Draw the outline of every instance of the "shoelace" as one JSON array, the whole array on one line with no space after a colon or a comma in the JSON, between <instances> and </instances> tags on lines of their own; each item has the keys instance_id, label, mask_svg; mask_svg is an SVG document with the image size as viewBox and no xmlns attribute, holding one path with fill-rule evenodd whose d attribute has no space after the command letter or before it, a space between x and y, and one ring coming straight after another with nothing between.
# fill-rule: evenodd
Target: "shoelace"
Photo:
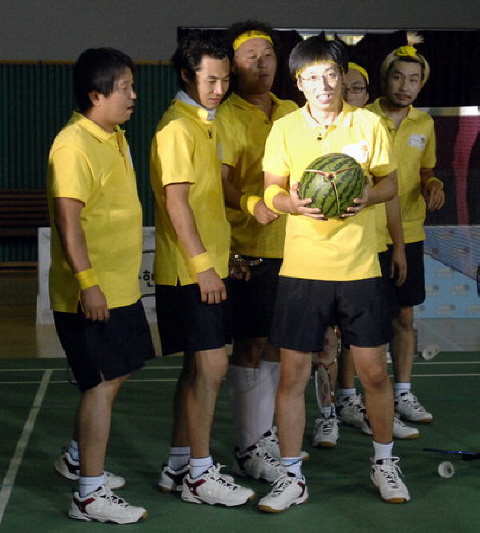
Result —
<instances>
[{"instance_id":1,"label":"shoelace","mask_svg":"<svg viewBox=\"0 0 480 533\"><path fill-rule=\"evenodd\" d=\"M293 478L289 476L281 476L281 477L277 479L274 483L274 487L273 491L272 491L274 495L279 495L283 493L283 490L291 484L293 480Z\"/></svg>"},{"instance_id":2,"label":"shoelace","mask_svg":"<svg viewBox=\"0 0 480 533\"><path fill-rule=\"evenodd\" d=\"M410 393L407 393L405 398L404 400L407 404L413 408L418 411L424 411L424 407L420 405L416 396Z\"/></svg>"},{"instance_id":3,"label":"shoelace","mask_svg":"<svg viewBox=\"0 0 480 533\"><path fill-rule=\"evenodd\" d=\"M99 497L109 501L110 503L119 505L125 508L129 507L130 506L126 501L119 497L114 494L114 493L107 489L102 489L104 490L100 491L98 495Z\"/></svg>"},{"instance_id":4,"label":"shoelace","mask_svg":"<svg viewBox=\"0 0 480 533\"><path fill-rule=\"evenodd\" d=\"M390 464L383 464L379 465L381 471L385 476L387 480L387 484L390 486L395 487L399 486L399 477L402 473L400 469L397 464L398 462L398 458L393 458Z\"/></svg>"},{"instance_id":5,"label":"shoelace","mask_svg":"<svg viewBox=\"0 0 480 533\"><path fill-rule=\"evenodd\" d=\"M224 486L230 490L237 490L238 486L230 482L223 477L220 473L220 471L225 465L218 464L210 468L208 472L208 476L212 479Z\"/></svg>"},{"instance_id":6,"label":"shoelace","mask_svg":"<svg viewBox=\"0 0 480 533\"><path fill-rule=\"evenodd\" d=\"M333 417L331 418L322 420L321 425L322 432L327 433L327 434L332 432L333 431L334 423L334 419Z\"/></svg>"}]
</instances>

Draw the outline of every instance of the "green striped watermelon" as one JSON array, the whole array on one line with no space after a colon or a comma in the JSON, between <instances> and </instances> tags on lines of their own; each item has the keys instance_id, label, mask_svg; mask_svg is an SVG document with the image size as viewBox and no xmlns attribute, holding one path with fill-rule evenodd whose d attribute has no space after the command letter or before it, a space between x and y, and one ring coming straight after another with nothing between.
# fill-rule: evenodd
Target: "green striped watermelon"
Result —
<instances>
[{"instance_id":1,"label":"green striped watermelon","mask_svg":"<svg viewBox=\"0 0 480 533\"><path fill-rule=\"evenodd\" d=\"M311 198L312 202L308 207L318 207L326 217L337 217L346 212L347 208L353 205L353 199L362 197L365 180L364 173L358 162L353 158L343 153L331 153L315 159L305 170L301 178L298 193L300 199Z\"/></svg>"}]
</instances>

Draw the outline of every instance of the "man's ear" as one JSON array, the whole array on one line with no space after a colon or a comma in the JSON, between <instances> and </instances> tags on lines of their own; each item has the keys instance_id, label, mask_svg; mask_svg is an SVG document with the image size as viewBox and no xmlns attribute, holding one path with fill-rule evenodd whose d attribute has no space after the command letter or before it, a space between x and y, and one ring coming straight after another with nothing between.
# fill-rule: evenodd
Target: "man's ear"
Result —
<instances>
[{"instance_id":1,"label":"man's ear","mask_svg":"<svg viewBox=\"0 0 480 533\"><path fill-rule=\"evenodd\" d=\"M89 97L92 104L92 106L98 107L101 103L101 98L103 95L97 91L92 91L89 93Z\"/></svg>"}]
</instances>

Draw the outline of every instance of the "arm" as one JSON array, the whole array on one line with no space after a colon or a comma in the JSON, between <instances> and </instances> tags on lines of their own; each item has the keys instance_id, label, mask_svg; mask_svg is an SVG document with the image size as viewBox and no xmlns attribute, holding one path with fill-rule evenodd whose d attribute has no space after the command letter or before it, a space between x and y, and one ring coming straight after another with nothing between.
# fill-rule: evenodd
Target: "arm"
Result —
<instances>
[{"instance_id":1,"label":"arm","mask_svg":"<svg viewBox=\"0 0 480 533\"><path fill-rule=\"evenodd\" d=\"M300 200L298 196L298 182L293 184L287 193L286 186L286 178L265 172L265 203L267 207L278 213L288 213L309 216L316 219L325 220L325 217L318 208L312 208L306 207L312 202L311 198Z\"/></svg>"},{"instance_id":2,"label":"arm","mask_svg":"<svg viewBox=\"0 0 480 533\"><path fill-rule=\"evenodd\" d=\"M60 240L68 262L73 272L76 274L91 268L87 245L84 232L81 223L81 214L84 204L76 199L62 197L54 199L54 222L59 234ZM95 285L91 287L80 291L80 300L85 317L92 320L108 320L109 314L106 298L99 285Z\"/></svg>"},{"instance_id":3,"label":"arm","mask_svg":"<svg viewBox=\"0 0 480 533\"><path fill-rule=\"evenodd\" d=\"M191 185L188 183L176 183L165 186L166 207L169 216L178 238L190 259L207 252L198 233L193 212L190 207L188 199L189 191ZM210 303L219 303L226 298L226 291L224 283L212 266L203 271L197 273L197 282L200 288L202 302Z\"/></svg>"},{"instance_id":4,"label":"arm","mask_svg":"<svg viewBox=\"0 0 480 533\"><path fill-rule=\"evenodd\" d=\"M427 205L427 209L431 211L437 210L444 206L445 194L443 190L443 183L439 179L435 177L433 169L425 168L420 168L421 189Z\"/></svg>"},{"instance_id":5,"label":"arm","mask_svg":"<svg viewBox=\"0 0 480 533\"><path fill-rule=\"evenodd\" d=\"M241 210L248 213L256 219L261 225L266 225L278 218L278 215L269 209L265 204L263 199L254 195L242 195L241 191L237 189L233 183L233 167L222 163L222 183L226 206L234 209Z\"/></svg>"},{"instance_id":6,"label":"arm","mask_svg":"<svg viewBox=\"0 0 480 533\"><path fill-rule=\"evenodd\" d=\"M405 253L405 249L402 225L400 204L398 195L396 194L393 199L385 203L387 222L387 226L393 245L392 261L390 267L390 278L394 278L396 274L396 285L398 286L402 285L405 281L407 273L407 263Z\"/></svg>"}]
</instances>

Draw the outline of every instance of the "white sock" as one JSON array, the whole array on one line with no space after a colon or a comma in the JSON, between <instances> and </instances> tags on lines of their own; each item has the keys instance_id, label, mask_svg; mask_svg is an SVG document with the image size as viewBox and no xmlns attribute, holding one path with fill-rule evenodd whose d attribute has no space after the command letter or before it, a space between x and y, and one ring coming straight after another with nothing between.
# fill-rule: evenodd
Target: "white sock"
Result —
<instances>
[{"instance_id":1,"label":"white sock","mask_svg":"<svg viewBox=\"0 0 480 533\"><path fill-rule=\"evenodd\" d=\"M189 466L190 478L194 479L200 476L210 468L213 464L213 460L211 456L203 458L190 458L189 462Z\"/></svg>"},{"instance_id":2,"label":"white sock","mask_svg":"<svg viewBox=\"0 0 480 533\"><path fill-rule=\"evenodd\" d=\"M258 439L272 428L274 417L276 393L278 386L280 371L280 363L261 360L259 365L258 384L259 389L258 404Z\"/></svg>"},{"instance_id":3,"label":"white sock","mask_svg":"<svg viewBox=\"0 0 480 533\"><path fill-rule=\"evenodd\" d=\"M335 416L335 411L333 405L329 405L331 406L323 407L321 408L321 412L323 417L326 418L330 418L331 416Z\"/></svg>"},{"instance_id":4,"label":"white sock","mask_svg":"<svg viewBox=\"0 0 480 533\"><path fill-rule=\"evenodd\" d=\"M409 392L411 389L411 383L409 382L400 382L398 383L394 383L394 397L396 398L405 392Z\"/></svg>"},{"instance_id":5,"label":"white sock","mask_svg":"<svg viewBox=\"0 0 480 533\"><path fill-rule=\"evenodd\" d=\"M78 491L81 498L84 498L90 494L95 491L100 487L105 484L105 473L101 474L103 475L92 477L94 476L80 476L79 481L79 489Z\"/></svg>"},{"instance_id":6,"label":"white sock","mask_svg":"<svg viewBox=\"0 0 480 533\"><path fill-rule=\"evenodd\" d=\"M67 449L68 452L71 457L75 462L79 462L80 458L79 453L79 446L78 441L77 441L73 439L69 442Z\"/></svg>"},{"instance_id":7,"label":"white sock","mask_svg":"<svg viewBox=\"0 0 480 533\"><path fill-rule=\"evenodd\" d=\"M347 397L351 396L356 395L356 389L355 387L353 388L343 388L337 389L337 396L339 401L341 401Z\"/></svg>"},{"instance_id":8,"label":"white sock","mask_svg":"<svg viewBox=\"0 0 480 533\"><path fill-rule=\"evenodd\" d=\"M392 457L393 445L393 441L386 444L373 441L374 455L374 461L382 460L384 459L388 459Z\"/></svg>"},{"instance_id":9,"label":"white sock","mask_svg":"<svg viewBox=\"0 0 480 533\"><path fill-rule=\"evenodd\" d=\"M302 459L299 457L281 457L280 461L282 465L288 473L293 473L298 479L303 479L302 466Z\"/></svg>"},{"instance_id":10,"label":"white sock","mask_svg":"<svg viewBox=\"0 0 480 533\"><path fill-rule=\"evenodd\" d=\"M259 401L260 393L258 385L259 370L255 368L250 368L234 365L229 365L227 376L227 384L228 394L232 409L234 425L238 446L241 452L245 451L249 447L257 441L263 433L259 427Z\"/></svg>"},{"instance_id":11,"label":"white sock","mask_svg":"<svg viewBox=\"0 0 480 533\"><path fill-rule=\"evenodd\" d=\"M190 447L170 447L170 453L167 464L173 470L180 470L184 466L189 463L190 455Z\"/></svg>"}]
</instances>

